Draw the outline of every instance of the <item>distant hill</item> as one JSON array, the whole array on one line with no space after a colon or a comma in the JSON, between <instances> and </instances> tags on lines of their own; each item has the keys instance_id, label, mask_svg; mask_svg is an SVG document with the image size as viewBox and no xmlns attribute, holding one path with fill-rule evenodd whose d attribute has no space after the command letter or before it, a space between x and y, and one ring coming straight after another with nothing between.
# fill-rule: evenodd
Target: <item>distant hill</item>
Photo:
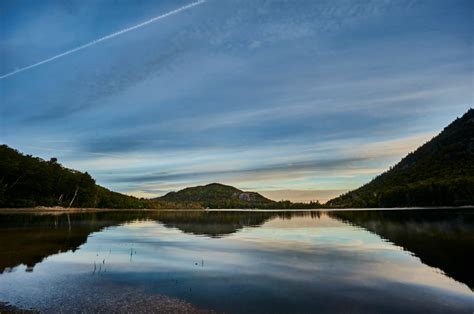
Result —
<instances>
[{"instance_id":1,"label":"distant hill","mask_svg":"<svg viewBox=\"0 0 474 314\"><path fill-rule=\"evenodd\" d=\"M377 177L369 183L355 190L328 201L327 205L338 207L385 207L428 206L445 206L474 205L474 109L469 109L462 117L457 119L448 126L438 135L420 147L416 151L409 154L391 169Z\"/></svg>"},{"instance_id":2,"label":"distant hill","mask_svg":"<svg viewBox=\"0 0 474 314\"><path fill-rule=\"evenodd\" d=\"M207 185L186 188L176 192L171 192L154 200L173 202L198 202L202 204L206 207L215 208L232 208L267 207L278 203L269 199L268 199L256 192L245 192L234 187L217 183L212 183Z\"/></svg>"}]
</instances>

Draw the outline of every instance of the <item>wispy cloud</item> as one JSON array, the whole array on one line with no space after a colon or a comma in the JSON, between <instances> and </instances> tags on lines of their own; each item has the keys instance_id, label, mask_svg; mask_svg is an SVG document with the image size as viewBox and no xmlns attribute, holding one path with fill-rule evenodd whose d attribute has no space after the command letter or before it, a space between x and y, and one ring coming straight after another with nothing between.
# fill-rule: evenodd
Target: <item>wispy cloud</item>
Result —
<instances>
[{"instance_id":1,"label":"wispy cloud","mask_svg":"<svg viewBox=\"0 0 474 314\"><path fill-rule=\"evenodd\" d=\"M87 43L51 57L33 64L20 68L6 74L0 75L0 80L4 79L19 73L53 61L87 48L102 42L113 38L142 27L183 11L204 3L207 0L199 0L197 1L161 15L152 18L148 20L127 28L121 30L94 40Z\"/></svg>"},{"instance_id":2,"label":"wispy cloud","mask_svg":"<svg viewBox=\"0 0 474 314\"><path fill-rule=\"evenodd\" d=\"M92 48L74 52L74 56L57 58L34 71L1 80L0 140L25 152L47 158L56 157L68 167L90 172L99 183L124 192L151 196L191 185L217 181L255 190L340 190L353 188L369 180L425 141L466 110L472 101L473 70L472 47L472 1L460 1L455 5L439 2L419 3L415 1L308 1L297 4L291 1L210 1L182 16L169 17L161 23L149 22L150 12L172 12L201 2L170 1L129 3L106 0L86 5L81 1L58 5L55 1L26 6L20 2L1 2L0 13L3 25L0 43L1 70L5 74L19 66L56 55L106 34L118 40L103 40ZM132 30L114 32L125 25L131 25ZM135 22L148 19L146 28Z\"/></svg>"}]
</instances>

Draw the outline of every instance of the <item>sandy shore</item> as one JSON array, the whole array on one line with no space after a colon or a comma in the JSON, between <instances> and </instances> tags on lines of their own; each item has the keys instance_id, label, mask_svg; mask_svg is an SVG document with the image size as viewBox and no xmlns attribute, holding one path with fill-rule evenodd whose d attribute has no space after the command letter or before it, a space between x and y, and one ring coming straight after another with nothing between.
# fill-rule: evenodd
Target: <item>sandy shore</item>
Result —
<instances>
[{"instance_id":1,"label":"sandy shore","mask_svg":"<svg viewBox=\"0 0 474 314\"><path fill-rule=\"evenodd\" d=\"M11 304L0 301L0 313L194 313L217 313L214 311L200 308L182 299L176 298L161 294L154 294L142 288L121 284L101 282L93 286L90 286L83 289L79 288L74 295L68 291L59 292L51 299L50 295L44 299L40 299L32 303L26 301L27 304Z\"/></svg>"},{"instance_id":2,"label":"sandy shore","mask_svg":"<svg viewBox=\"0 0 474 314\"><path fill-rule=\"evenodd\" d=\"M0 214L19 213L42 213L49 214L89 212L99 212L134 211L138 212L157 211L225 211L260 212L275 212L308 211L346 211L389 210L415 210L428 209L426 210L435 209L450 209L454 208L459 209L474 209L474 206L444 207L407 207L385 208L332 208L310 209L175 209L138 209L134 208L124 209L100 208L76 208L54 207L50 207L38 206L40 207L26 208L0 208Z\"/></svg>"},{"instance_id":3,"label":"sandy shore","mask_svg":"<svg viewBox=\"0 0 474 314\"><path fill-rule=\"evenodd\" d=\"M189 303L179 299L172 298L165 296L159 295L151 297L149 296L134 297L134 299L127 298L117 298L108 302L95 302L83 305L80 309L85 312L102 313L185 313L198 314L217 313L209 310L203 310L195 307ZM33 309L35 308L27 309L21 308L4 302L0 302L0 313L41 313L44 311ZM47 309L43 312L50 312L50 310L59 313L69 313L78 309L59 306L49 309Z\"/></svg>"}]
</instances>

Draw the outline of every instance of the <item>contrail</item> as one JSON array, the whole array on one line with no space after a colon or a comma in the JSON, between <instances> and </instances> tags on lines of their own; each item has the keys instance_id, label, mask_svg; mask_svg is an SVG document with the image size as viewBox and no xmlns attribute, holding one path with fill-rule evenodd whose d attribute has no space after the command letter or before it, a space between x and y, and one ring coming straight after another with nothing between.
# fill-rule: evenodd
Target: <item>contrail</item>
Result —
<instances>
[{"instance_id":1,"label":"contrail","mask_svg":"<svg viewBox=\"0 0 474 314\"><path fill-rule=\"evenodd\" d=\"M104 41L136 29L144 26L159 20L178 13L203 3L207 0L199 0L169 12L150 19L134 26L129 27L124 29L97 39L85 44L62 53L44 60L22 68L17 69L14 71L0 76L0 79L4 79L11 76L44 64L68 55L78 51L89 47Z\"/></svg>"}]
</instances>

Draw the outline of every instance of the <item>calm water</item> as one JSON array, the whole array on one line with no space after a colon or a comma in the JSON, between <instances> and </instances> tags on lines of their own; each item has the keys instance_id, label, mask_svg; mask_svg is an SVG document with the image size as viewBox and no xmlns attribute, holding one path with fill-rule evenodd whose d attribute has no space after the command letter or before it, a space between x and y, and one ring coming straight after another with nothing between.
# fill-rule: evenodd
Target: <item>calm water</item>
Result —
<instances>
[{"instance_id":1,"label":"calm water","mask_svg":"<svg viewBox=\"0 0 474 314\"><path fill-rule=\"evenodd\" d=\"M261 312L340 312L363 313L437 312L474 313L474 307L474 210L433 210L332 212L108 212L46 215L20 214L0 214L0 301L43 311L89 311L126 308L126 304L139 304L160 309L161 295L170 300L181 300L196 308L234 313Z\"/></svg>"}]
</instances>

